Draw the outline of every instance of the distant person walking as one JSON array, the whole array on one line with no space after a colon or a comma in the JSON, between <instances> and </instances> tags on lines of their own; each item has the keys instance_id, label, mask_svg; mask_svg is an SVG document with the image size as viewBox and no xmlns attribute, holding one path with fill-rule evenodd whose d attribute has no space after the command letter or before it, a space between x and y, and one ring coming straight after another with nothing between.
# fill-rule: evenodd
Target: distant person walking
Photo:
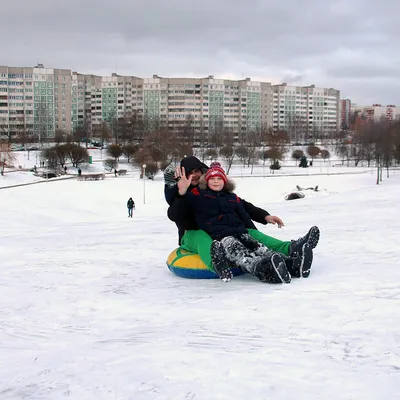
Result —
<instances>
[{"instance_id":1,"label":"distant person walking","mask_svg":"<svg viewBox=\"0 0 400 400\"><path fill-rule=\"evenodd\" d=\"M80 177L82 173L81 169L79 167L78 172L78 176Z\"/></svg>"},{"instance_id":2,"label":"distant person walking","mask_svg":"<svg viewBox=\"0 0 400 400\"><path fill-rule=\"evenodd\" d=\"M128 213L128 217L132 218L133 212L133 211L135 208L135 204L132 198L130 197L127 203Z\"/></svg>"},{"instance_id":3,"label":"distant person walking","mask_svg":"<svg viewBox=\"0 0 400 400\"><path fill-rule=\"evenodd\" d=\"M117 177L117 172L118 172L116 168L114 170L115 177Z\"/></svg>"}]
</instances>

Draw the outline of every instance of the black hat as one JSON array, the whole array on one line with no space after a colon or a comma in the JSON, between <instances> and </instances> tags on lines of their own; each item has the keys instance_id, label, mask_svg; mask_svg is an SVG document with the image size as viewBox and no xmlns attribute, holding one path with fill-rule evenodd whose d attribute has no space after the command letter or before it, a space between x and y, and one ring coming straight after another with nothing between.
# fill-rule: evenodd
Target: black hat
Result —
<instances>
[{"instance_id":1,"label":"black hat","mask_svg":"<svg viewBox=\"0 0 400 400\"><path fill-rule=\"evenodd\" d=\"M201 169L204 174L209 168L196 157L194 156L189 156L182 159L180 164L181 168L184 167L185 169L186 175L195 169Z\"/></svg>"}]
</instances>

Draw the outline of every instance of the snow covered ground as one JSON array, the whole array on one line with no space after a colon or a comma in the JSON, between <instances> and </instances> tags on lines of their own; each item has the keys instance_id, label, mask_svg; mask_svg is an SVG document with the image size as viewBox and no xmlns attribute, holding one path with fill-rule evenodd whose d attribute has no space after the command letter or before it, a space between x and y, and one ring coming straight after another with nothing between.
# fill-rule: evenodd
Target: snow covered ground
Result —
<instances>
[{"instance_id":1,"label":"snow covered ground","mask_svg":"<svg viewBox=\"0 0 400 400\"><path fill-rule=\"evenodd\" d=\"M309 279L294 279L291 284L278 286L261 283L249 276L236 277L226 285L218 280L187 280L174 276L165 265L166 255L176 247L177 233L174 224L167 220L161 175L150 181L141 182L136 171L124 177L107 176L104 181L85 182L74 179L0 190L0 399L50 399L219 400L231 399L362 400L394 399L400 397L400 278L398 233L400 229L399 208L400 176L397 172L377 187L373 173L350 175L250 178L236 178L238 194L284 219L286 227L258 226L262 231L284 240L301 236L314 224L319 225L322 233ZM304 187L319 185L331 194L286 202L283 196L297 185ZM127 217L126 202L130 196L136 201L136 211L132 220Z\"/></svg>"}]
</instances>

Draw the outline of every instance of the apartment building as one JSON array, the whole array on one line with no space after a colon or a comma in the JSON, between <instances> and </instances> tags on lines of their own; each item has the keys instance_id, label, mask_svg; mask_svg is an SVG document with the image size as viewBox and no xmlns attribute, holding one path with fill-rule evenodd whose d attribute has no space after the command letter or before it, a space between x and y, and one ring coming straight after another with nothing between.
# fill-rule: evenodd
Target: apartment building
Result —
<instances>
[{"instance_id":1,"label":"apartment building","mask_svg":"<svg viewBox=\"0 0 400 400\"><path fill-rule=\"evenodd\" d=\"M350 125L351 105L351 100L349 99L342 99L344 100L340 100L340 128L341 130L345 130L350 129Z\"/></svg>"},{"instance_id":2,"label":"apartment building","mask_svg":"<svg viewBox=\"0 0 400 400\"><path fill-rule=\"evenodd\" d=\"M400 119L400 107L396 107L395 105L389 105L383 106L380 104L374 104L371 106L362 106L352 105L352 113L357 111L362 113L365 118L367 123L371 123L378 122L382 120L392 121Z\"/></svg>"},{"instance_id":3,"label":"apartment building","mask_svg":"<svg viewBox=\"0 0 400 400\"><path fill-rule=\"evenodd\" d=\"M313 85L304 87L295 86L291 86L284 84L272 86L273 92L273 101L272 105L273 111L273 128L285 130L297 140L303 140L309 137L324 135L328 136L340 129L340 91L335 89L317 88Z\"/></svg>"},{"instance_id":4,"label":"apartment building","mask_svg":"<svg viewBox=\"0 0 400 400\"><path fill-rule=\"evenodd\" d=\"M0 130L15 135L22 131L31 132L43 137L53 137L56 128L71 132L71 80L72 76L70 70L45 68L40 64L35 67L12 67L0 66Z\"/></svg>"},{"instance_id":5,"label":"apartment building","mask_svg":"<svg viewBox=\"0 0 400 400\"><path fill-rule=\"evenodd\" d=\"M266 82L253 81L249 78L238 80L216 79L213 75L203 78L167 78L154 75L150 78L143 78L113 74L105 77L77 73L70 70L45 68L40 64L34 68L0 67L0 125L11 134L17 134L19 130L24 129L46 137L52 137L57 129L70 132L79 126L91 126L100 125L102 121L110 121L136 113L149 120L156 120L173 129L190 119L195 131L218 132L222 127L230 129L237 134L260 129L262 127L300 131L304 134L318 130L328 133L339 128L339 91L332 89L290 86L284 84L276 85Z\"/></svg>"}]
</instances>

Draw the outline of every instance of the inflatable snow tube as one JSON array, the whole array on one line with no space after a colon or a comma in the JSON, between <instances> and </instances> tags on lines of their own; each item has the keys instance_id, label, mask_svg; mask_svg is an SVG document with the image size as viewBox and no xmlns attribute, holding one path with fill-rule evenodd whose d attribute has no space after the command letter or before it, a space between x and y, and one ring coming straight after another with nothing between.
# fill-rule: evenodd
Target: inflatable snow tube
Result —
<instances>
[{"instance_id":1,"label":"inflatable snow tube","mask_svg":"<svg viewBox=\"0 0 400 400\"><path fill-rule=\"evenodd\" d=\"M207 268L200 258L201 257L197 254L186 251L180 248L177 248L170 253L167 259L167 265L170 271L180 277L192 279L212 279L219 278L217 274ZM232 272L234 276L243 274L243 271L238 268L232 268Z\"/></svg>"}]
</instances>

